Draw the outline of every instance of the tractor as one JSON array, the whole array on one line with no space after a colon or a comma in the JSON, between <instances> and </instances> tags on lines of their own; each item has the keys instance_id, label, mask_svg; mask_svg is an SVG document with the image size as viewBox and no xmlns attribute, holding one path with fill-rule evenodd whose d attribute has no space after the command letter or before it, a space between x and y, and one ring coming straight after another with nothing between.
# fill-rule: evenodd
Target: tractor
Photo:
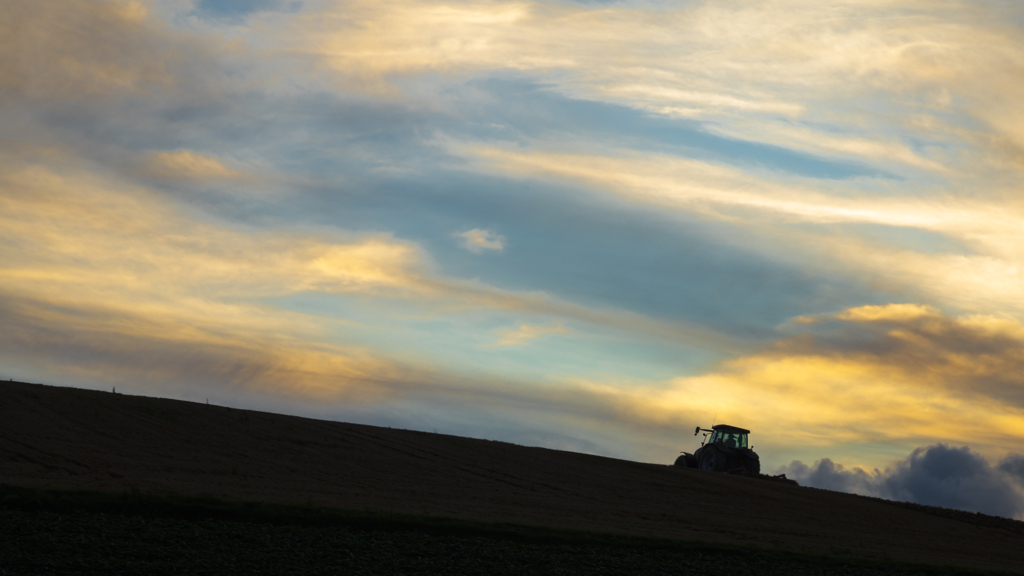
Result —
<instances>
[{"instance_id":1,"label":"tractor","mask_svg":"<svg viewBox=\"0 0 1024 576\"><path fill-rule=\"evenodd\" d=\"M701 446L692 454L684 452L674 461L676 466L755 477L760 474L760 464L759 457L748 445L749 430L723 424L719 424L707 429L696 428L695 436L701 432L705 433Z\"/></svg>"}]
</instances>

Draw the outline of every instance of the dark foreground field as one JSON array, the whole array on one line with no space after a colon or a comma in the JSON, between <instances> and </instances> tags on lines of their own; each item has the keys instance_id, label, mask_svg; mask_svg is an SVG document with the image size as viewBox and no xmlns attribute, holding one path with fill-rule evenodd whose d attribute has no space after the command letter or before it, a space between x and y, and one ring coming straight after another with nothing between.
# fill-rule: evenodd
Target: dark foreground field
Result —
<instances>
[{"instance_id":1,"label":"dark foreground field","mask_svg":"<svg viewBox=\"0 0 1024 576\"><path fill-rule=\"evenodd\" d=\"M149 573L254 573L299 572L561 574L624 573L790 573L939 573L902 562L1024 572L1024 523L976 515L912 506L777 483L496 442L308 419L166 400L8 382L0 383L0 483L25 487L106 491L135 502L129 510L111 501L98 508L74 504L100 496L28 496L11 487L0 517L0 573L56 573L87 564L97 573L137 569ZM268 519L263 512L185 514L175 507L182 496L209 495L223 500L289 504L305 510L350 510L327 523L294 517ZM368 524L352 511L378 519ZM870 560L886 562L884 570Z\"/></svg>"},{"instance_id":2,"label":"dark foreground field","mask_svg":"<svg viewBox=\"0 0 1024 576\"><path fill-rule=\"evenodd\" d=\"M812 575L835 574L872 576L895 575L915 576L961 574L963 569L923 566L889 561L807 555L789 552L582 532L312 507L229 502L206 498L123 493L39 490L0 485L0 574L303 574L475 574L498 575Z\"/></svg>"}]
</instances>

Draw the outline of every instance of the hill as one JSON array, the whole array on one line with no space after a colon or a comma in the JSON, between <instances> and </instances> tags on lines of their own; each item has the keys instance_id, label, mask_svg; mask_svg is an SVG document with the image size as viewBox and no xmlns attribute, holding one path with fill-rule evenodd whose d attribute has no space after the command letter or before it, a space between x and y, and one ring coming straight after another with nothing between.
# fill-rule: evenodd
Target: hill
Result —
<instances>
[{"instance_id":1,"label":"hill","mask_svg":"<svg viewBox=\"0 0 1024 576\"><path fill-rule=\"evenodd\" d=\"M798 551L1014 571L1024 570L1024 523L752 479L485 440L295 417L187 402L3 381L0 385L0 483L31 487L207 495L228 499L325 506L579 530Z\"/></svg>"}]
</instances>

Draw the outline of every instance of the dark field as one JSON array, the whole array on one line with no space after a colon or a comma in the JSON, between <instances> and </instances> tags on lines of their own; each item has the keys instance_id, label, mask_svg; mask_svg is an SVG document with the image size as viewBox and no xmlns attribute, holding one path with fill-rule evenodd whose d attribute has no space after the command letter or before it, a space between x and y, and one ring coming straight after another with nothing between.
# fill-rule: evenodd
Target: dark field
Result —
<instances>
[{"instance_id":1,"label":"dark field","mask_svg":"<svg viewBox=\"0 0 1024 576\"><path fill-rule=\"evenodd\" d=\"M253 501L387 516L445 518L474 528L440 531L407 521L368 525L348 520L323 527L290 521L273 525L275 544L260 544L259 530L267 530L264 517L99 515L73 508L9 508L3 531L32 540L30 546L47 546L40 538L52 532L62 553L36 559L57 562L73 542L90 542L84 525L95 521L107 549L118 541L124 549L154 555L152 574L172 559L182 571L212 570L214 559L278 567L278 574L319 557L324 566L343 566L369 573L620 573L638 549L651 565L643 570L631 568L624 573L686 573L678 570L693 551L716 558L701 560L700 573L768 573L764 566L788 566L784 573L800 573L794 566L845 574L821 557L836 557L862 571L877 569L854 559L1024 572L1024 522L908 505L766 481L467 438L316 420L105 392L0 382L0 483L43 489L107 491L140 497L208 495L227 502ZM541 529L633 539L624 547L621 541L520 538ZM754 551L738 557L712 553L716 546ZM767 562L754 570L720 562ZM437 562L488 562L445 568ZM348 537L353 546L318 544ZM683 554L665 547L664 540L687 551ZM227 566L208 574L246 570ZM518 526L496 534L490 526ZM94 552L95 562L115 557ZM444 550L433 557L418 550Z\"/></svg>"},{"instance_id":2,"label":"dark field","mask_svg":"<svg viewBox=\"0 0 1024 576\"><path fill-rule=\"evenodd\" d=\"M85 492L39 491L2 485L0 493L0 574L380 574L617 575L622 574L693 575L932 575L965 573L961 570L855 559L847 559L577 532L477 524L449 520L338 511L308 507L248 505L205 499Z\"/></svg>"}]
</instances>

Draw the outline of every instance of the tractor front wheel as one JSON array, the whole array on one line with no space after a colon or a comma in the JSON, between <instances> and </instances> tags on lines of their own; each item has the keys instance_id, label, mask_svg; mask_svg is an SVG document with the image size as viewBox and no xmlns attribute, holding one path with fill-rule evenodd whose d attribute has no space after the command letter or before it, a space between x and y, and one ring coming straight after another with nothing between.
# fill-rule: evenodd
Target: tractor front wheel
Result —
<instances>
[{"instance_id":1,"label":"tractor front wheel","mask_svg":"<svg viewBox=\"0 0 1024 576\"><path fill-rule=\"evenodd\" d=\"M697 468L698 466L696 460L694 456L690 454L682 454L675 461L674 465L686 468Z\"/></svg>"}]
</instances>

